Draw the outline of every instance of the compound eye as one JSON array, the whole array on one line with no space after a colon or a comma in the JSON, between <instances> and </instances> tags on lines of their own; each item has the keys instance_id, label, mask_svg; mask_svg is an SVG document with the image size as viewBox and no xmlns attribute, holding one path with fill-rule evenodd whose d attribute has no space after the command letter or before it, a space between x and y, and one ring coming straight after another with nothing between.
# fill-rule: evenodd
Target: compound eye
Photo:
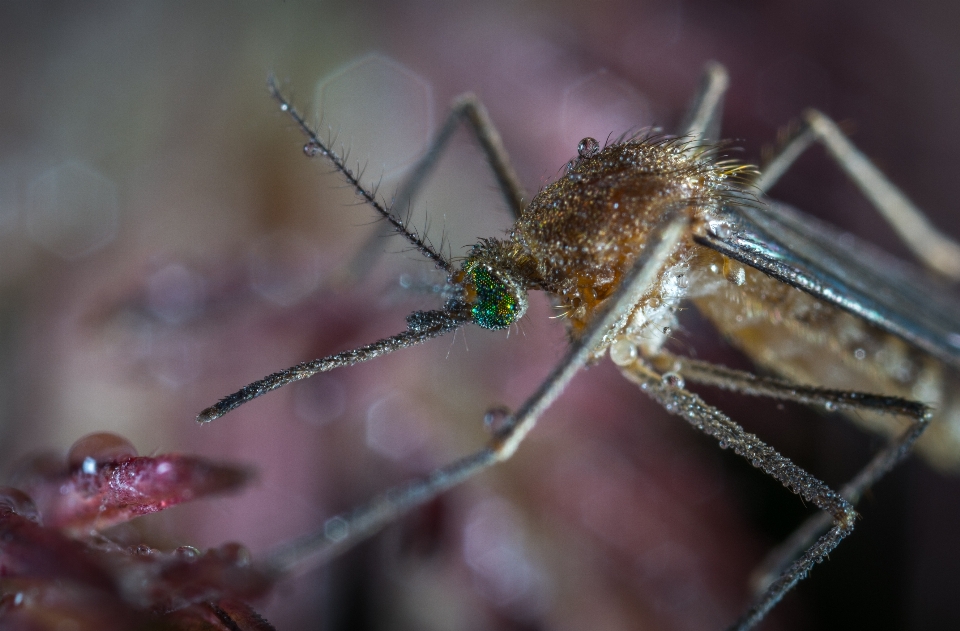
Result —
<instances>
[{"instance_id":1,"label":"compound eye","mask_svg":"<svg viewBox=\"0 0 960 631\"><path fill-rule=\"evenodd\" d=\"M476 299L471 308L472 317L474 322L481 327L494 330L508 327L524 314L526 304L524 299L508 285L494 276L488 268L481 264L466 270L476 294Z\"/></svg>"}]
</instances>

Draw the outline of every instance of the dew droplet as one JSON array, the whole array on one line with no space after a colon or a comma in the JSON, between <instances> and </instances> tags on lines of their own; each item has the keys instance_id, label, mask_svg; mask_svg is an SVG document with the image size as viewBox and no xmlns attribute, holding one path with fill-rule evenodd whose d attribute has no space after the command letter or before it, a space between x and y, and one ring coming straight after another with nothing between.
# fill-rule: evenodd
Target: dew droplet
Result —
<instances>
[{"instance_id":1,"label":"dew droplet","mask_svg":"<svg viewBox=\"0 0 960 631\"><path fill-rule=\"evenodd\" d=\"M289 110L289 105L286 103L282 103L280 106L281 111L286 112Z\"/></svg>"},{"instance_id":2,"label":"dew droplet","mask_svg":"<svg viewBox=\"0 0 960 631\"><path fill-rule=\"evenodd\" d=\"M610 346L609 353L610 357L614 364L621 366L626 366L630 365L636 361L638 354L636 346L630 341L626 339L619 339Z\"/></svg>"},{"instance_id":3,"label":"dew droplet","mask_svg":"<svg viewBox=\"0 0 960 631\"><path fill-rule=\"evenodd\" d=\"M303 150L304 154L308 157L315 157L321 155L327 155L328 151L321 145L315 141L309 141L304 145Z\"/></svg>"},{"instance_id":4,"label":"dew droplet","mask_svg":"<svg viewBox=\"0 0 960 631\"><path fill-rule=\"evenodd\" d=\"M714 236L720 239L728 239L732 234L731 227L726 222L720 221L711 221L709 224L709 230Z\"/></svg>"},{"instance_id":5,"label":"dew droplet","mask_svg":"<svg viewBox=\"0 0 960 631\"><path fill-rule=\"evenodd\" d=\"M97 464L116 462L137 456L137 450L127 439L116 434L104 432L88 434L76 441L70 449L67 457L68 465L72 468L83 467L85 472L91 466L95 469ZM86 462L88 458L92 459L92 465Z\"/></svg>"},{"instance_id":6,"label":"dew droplet","mask_svg":"<svg viewBox=\"0 0 960 631\"><path fill-rule=\"evenodd\" d=\"M831 401L826 401L824 404L825 409L829 412L835 411L837 409L837 405L835 402Z\"/></svg>"},{"instance_id":7,"label":"dew droplet","mask_svg":"<svg viewBox=\"0 0 960 631\"><path fill-rule=\"evenodd\" d=\"M577 151L580 158L589 158L595 156L600 150L600 146L597 140L591 137L585 137L579 143Z\"/></svg>"},{"instance_id":8,"label":"dew droplet","mask_svg":"<svg viewBox=\"0 0 960 631\"><path fill-rule=\"evenodd\" d=\"M667 372L662 375L661 380L664 386L681 389L685 387L685 382L681 375L675 372Z\"/></svg>"},{"instance_id":9,"label":"dew droplet","mask_svg":"<svg viewBox=\"0 0 960 631\"><path fill-rule=\"evenodd\" d=\"M854 352L854 357L858 360L862 360L866 358L866 351L862 348L857 348Z\"/></svg>"},{"instance_id":10,"label":"dew droplet","mask_svg":"<svg viewBox=\"0 0 960 631\"><path fill-rule=\"evenodd\" d=\"M507 428L511 421L511 412L506 406L498 406L487 410L483 420L485 428L493 434L498 434Z\"/></svg>"},{"instance_id":11,"label":"dew droplet","mask_svg":"<svg viewBox=\"0 0 960 631\"><path fill-rule=\"evenodd\" d=\"M12 487L2 486L0 489L0 510L6 509L15 514L37 523L41 523L39 513L31 497L22 491Z\"/></svg>"},{"instance_id":12,"label":"dew droplet","mask_svg":"<svg viewBox=\"0 0 960 631\"><path fill-rule=\"evenodd\" d=\"M727 449L729 445L728 444L726 440L720 440L718 444L721 449Z\"/></svg>"},{"instance_id":13,"label":"dew droplet","mask_svg":"<svg viewBox=\"0 0 960 631\"><path fill-rule=\"evenodd\" d=\"M201 553L199 549L193 546L186 545L176 548L175 553L178 556L184 558L195 558L199 557Z\"/></svg>"}]
</instances>

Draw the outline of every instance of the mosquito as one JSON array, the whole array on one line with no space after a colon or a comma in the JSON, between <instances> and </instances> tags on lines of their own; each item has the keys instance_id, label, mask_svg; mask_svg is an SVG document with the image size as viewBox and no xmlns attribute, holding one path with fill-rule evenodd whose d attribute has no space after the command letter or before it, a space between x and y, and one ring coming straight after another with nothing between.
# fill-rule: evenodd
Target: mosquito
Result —
<instances>
[{"instance_id":1,"label":"mosquito","mask_svg":"<svg viewBox=\"0 0 960 631\"><path fill-rule=\"evenodd\" d=\"M386 223L448 277L449 299L441 309L411 313L405 331L361 347L294 366L248 385L201 412L196 420L204 424L269 391L319 373L363 362L474 325L490 330L506 329L526 314L528 290L546 291L565 314L571 342L568 352L531 396L495 430L488 445L424 477L388 491L360 507L327 520L321 530L282 547L266 561L276 572L334 557L412 509L511 456L579 370L607 353L625 376L663 406L821 510L764 560L751 605L730 628L750 629L853 530L857 515L853 507L864 491L902 460L929 424L934 438L923 445L926 459L945 468L958 467L960 407L949 398L960 363L960 310L930 281L833 228L764 196L807 146L820 141L928 268L947 278L960 279L960 246L938 233L921 213L855 148L826 115L811 110L761 173L721 156L720 118L729 76L720 64L710 63L684 123L675 136L644 133L602 145L590 137L582 140L565 173L528 202L497 132L480 101L470 94L457 99L436 138L394 200L405 204L415 196L459 125L466 124L482 149L516 221L505 239L481 239L457 265L376 196L302 117L271 78L268 90L308 139L303 149L308 156L324 156ZM842 411L889 439L854 478L835 491L686 388L688 382ZM671 353L665 346L681 305L689 302L702 312L726 338L778 378L757 375Z\"/></svg>"}]
</instances>

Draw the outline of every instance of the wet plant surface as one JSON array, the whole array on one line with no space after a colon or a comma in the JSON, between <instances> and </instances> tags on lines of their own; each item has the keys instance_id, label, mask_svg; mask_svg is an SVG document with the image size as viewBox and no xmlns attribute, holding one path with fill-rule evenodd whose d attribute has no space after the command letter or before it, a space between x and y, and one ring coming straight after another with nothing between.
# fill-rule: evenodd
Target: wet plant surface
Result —
<instances>
[{"instance_id":1,"label":"wet plant surface","mask_svg":"<svg viewBox=\"0 0 960 631\"><path fill-rule=\"evenodd\" d=\"M272 628L246 603L268 592L274 580L251 563L249 552L238 542L202 551L188 545L165 551L136 541L134 532L107 530L137 517L210 495L241 490L251 478L248 469L177 454L141 457L123 437L102 433L85 437L74 445L66 459L48 453L23 463L12 481L18 486L0 487L0 617L7 628L41 630L70 629L224 629L264 630Z\"/></svg>"}]
</instances>

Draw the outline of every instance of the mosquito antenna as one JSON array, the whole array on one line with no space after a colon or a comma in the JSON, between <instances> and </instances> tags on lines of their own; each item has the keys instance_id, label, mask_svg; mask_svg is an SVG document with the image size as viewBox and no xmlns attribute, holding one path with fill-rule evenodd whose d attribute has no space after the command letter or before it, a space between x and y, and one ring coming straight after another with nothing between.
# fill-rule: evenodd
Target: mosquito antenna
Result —
<instances>
[{"instance_id":1,"label":"mosquito antenna","mask_svg":"<svg viewBox=\"0 0 960 631\"><path fill-rule=\"evenodd\" d=\"M268 78L268 89L271 95L280 105L281 110L288 113L304 134L308 137L309 141L303 149L308 156L325 155L336 169L365 201L371 206L392 226L394 230L408 240L418 252L435 263L437 267L449 273L453 271L451 263L438 252L413 229L408 228L403 220L396 216L377 199L375 192L368 191L361 183L362 169L358 177L347 165L347 156L341 157L326 144L281 92L275 77Z\"/></svg>"},{"instance_id":2,"label":"mosquito antenna","mask_svg":"<svg viewBox=\"0 0 960 631\"><path fill-rule=\"evenodd\" d=\"M439 311L415 312L407 317L408 330L388 338L381 339L365 346L296 365L249 384L202 411L197 417L198 423L207 423L248 402L284 385L341 367L354 365L400 349L412 346L455 330L469 320L469 315L455 311L443 310Z\"/></svg>"}]
</instances>

